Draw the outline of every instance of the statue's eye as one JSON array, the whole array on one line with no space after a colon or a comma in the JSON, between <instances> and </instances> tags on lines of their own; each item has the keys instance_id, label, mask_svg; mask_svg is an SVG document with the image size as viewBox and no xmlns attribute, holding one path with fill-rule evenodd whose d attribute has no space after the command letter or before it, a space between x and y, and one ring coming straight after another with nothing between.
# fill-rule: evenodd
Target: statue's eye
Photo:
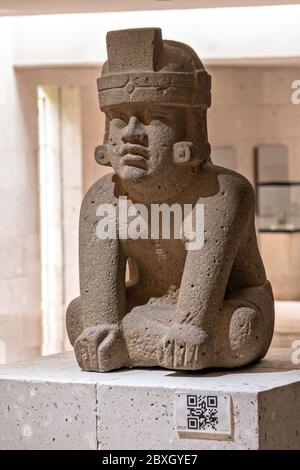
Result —
<instances>
[{"instance_id":1,"label":"statue's eye","mask_svg":"<svg viewBox=\"0 0 300 470\"><path fill-rule=\"evenodd\" d=\"M114 121L114 125L115 124L127 123L128 119L126 115L119 112L113 110L109 110L108 112L107 110L107 116L110 121Z\"/></svg>"},{"instance_id":2,"label":"statue's eye","mask_svg":"<svg viewBox=\"0 0 300 470\"><path fill-rule=\"evenodd\" d=\"M126 126L126 122L125 118L121 117L114 117L113 120L115 123L124 123Z\"/></svg>"},{"instance_id":3,"label":"statue's eye","mask_svg":"<svg viewBox=\"0 0 300 470\"><path fill-rule=\"evenodd\" d=\"M111 119L111 121L115 127L122 128L126 126L127 124L127 120L126 116L118 115L117 116L113 116Z\"/></svg>"}]
</instances>

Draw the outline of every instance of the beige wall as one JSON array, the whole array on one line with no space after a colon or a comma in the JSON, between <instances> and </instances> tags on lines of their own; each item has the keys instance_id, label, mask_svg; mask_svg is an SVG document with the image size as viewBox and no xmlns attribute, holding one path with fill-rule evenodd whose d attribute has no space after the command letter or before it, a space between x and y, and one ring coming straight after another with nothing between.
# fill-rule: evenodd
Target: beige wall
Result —
<instances>
[{"instance_id":1,"label":"beige wall","mask_svg":"<svg viewBox=\"0 0 300 470\"><path fill-rule=\"evenodd\" d=\"M300 78L300 67L255 67L209 67L209 71L212 76L212 105L208 117L210 142L214 145L232 145L236 146L238 166L237 170L244 174L253 182L254 175L253 156L254 147L261 144L284 144L288 147L290 163L290 175L292 179L300 178L300 105L294 105L291 101L292 90L291 85L293 81Z\"/></svg>"},{"instance_id":2,"label":"beige wall","mask_svg":"<svg viewBox=\"0 0 300 470\"><path fill-rule=\"evenodd\" d=\"M0 56L0 68L1 72L0 87L0 126L1 130L0 149L1 166L0 175L0 186L1 190L0 207L0 340L6 351L1 347L2 354L0 360L8 360L15 360L36 356L40 348L40 280L39 245L38 201L37 197L38 187L38 174L36 162L36 142L35 129L33 125L34 115L26 112L30 104L27 99L26 88L21 89L14 73L12 51L9 46L11 38L9 29L2 27L0 31L0 44L5 44L5 51Z\"/></svg>"},{"instance_id":3,"label":"beige wall","mask_svg":"<svg viewBox=\"0 0 300 470\"><path fill-rule=\"evenodd\" d=\"M96 79L99 75L100 71L100 67L59 67L57 68L41 68L17 69L17 76L20 92L23 93L22 100L26 93L27 106L23 106L26 118L31 119L31 123L32 129L29 133L34 141L37 139L36 134L37 123L36 104L36 87L39 85L48 85L75 86L80 87L81 97L82 123L83 181L84 192L99 176L103 175L103 169L99 167L94 160L94 152L95 146L102 142L104 126L104 118L99 109L97 98Z\"/></svg>"},{"instance_id":4,"label":"beige wall","mask_svg":"<svg viewBox=\"0 0 300 470\"><path fill-rule=\"evenodd\" d=\"M260 233L261 248L261 252L266 266L268 270L268 274L272 284L275 296L277 300L300 300L300 233Z\"/></svg>"}]
</instances>

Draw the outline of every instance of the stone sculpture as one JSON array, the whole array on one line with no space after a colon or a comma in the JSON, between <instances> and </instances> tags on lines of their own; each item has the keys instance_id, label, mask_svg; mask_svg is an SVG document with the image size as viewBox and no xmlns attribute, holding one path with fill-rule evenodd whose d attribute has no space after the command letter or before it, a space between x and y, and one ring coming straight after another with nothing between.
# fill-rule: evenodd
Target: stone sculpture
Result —
<instances>
[{"instance_id":1,"label":"stone sculpture","mask_svg":"<svg viewBox=\"0 0 300 470\"><path fill-rule=\"evenodd\" d=\"M97 147L95 155L98 163L112 166L114 172L100 179L89 190L83 200L80 218L80 296L71 302L67 311L67 331L79 365L83 370L104 372L123 367L156 366L173 369L194 370L213 367L233 368L242 366L264 357L273 336L274 304L271 286L267 279L257 244L255 228L255 198L252 186L244 177L230 170L212 165L207 134L206 114L210 103L210 77L194 51L185 44L162 39L160 28L111 31L107 36L108 59L97 82L101 109L107 115L104 145ZM204 205L204 246L197 250L187 250L184 238L155 239L119 237L120 225L117 219L116 237L102 239L97 236L98 206L119 205L120 198L127 198L129 204L147 207L156 204ZM125 281L126 265L129 270L129 282Z\"/></svg>"}]
</instances>

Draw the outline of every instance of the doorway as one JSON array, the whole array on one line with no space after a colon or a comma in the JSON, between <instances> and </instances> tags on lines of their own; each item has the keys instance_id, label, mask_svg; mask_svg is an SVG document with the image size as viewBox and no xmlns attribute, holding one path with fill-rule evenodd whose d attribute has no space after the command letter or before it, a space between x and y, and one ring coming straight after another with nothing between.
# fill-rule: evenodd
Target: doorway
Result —
<instances>
[{"instance_id":1,"label":"doorway","mask_svg":"<svg viewBox=\"0 0 300 470\"><path fill-rule=\"evenodd\" d=\"M70 300L79 295L78 250L78 229L79 211L82 198L82 149L80 87L66 86L46 85L37 87L38 121L39 161L40 240L41 258L42 312L42 355L57 353L66 350L69 345L66 334L65 325L65 311Z\"/></svg>"}]
</instances>

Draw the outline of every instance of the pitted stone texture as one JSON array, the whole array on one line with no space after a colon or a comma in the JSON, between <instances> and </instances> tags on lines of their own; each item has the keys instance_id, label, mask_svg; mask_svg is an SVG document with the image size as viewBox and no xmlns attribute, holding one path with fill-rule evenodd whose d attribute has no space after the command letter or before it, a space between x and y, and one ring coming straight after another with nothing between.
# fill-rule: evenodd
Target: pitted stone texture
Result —
<instances>
[{"instance_id":1,"label":"pitted stone texture","mask_svg":"<svg viewBox=\"0 0 300 470\"><path fill-rule=\"evenodd\" d=\"M117 35L115 31L107 33L107 50L109 69L109 73L116 73L140 70L154 70L156 69L162 44L161 31L159 28L141 28L143 29L123 30L119 31ZM119 60L121 56L123 60Z\"/></svg>"},{"instance_id":2,"label":"pitted stone texture","mask_svg":"<svg viewBox=\"0 0 300 470\"><path fill-rule=\"evenodd\" d=\"M197 54L188 45L163 39L158 28L112 31L107 36L108 59L97 82L100 107L106 114L106 130L103 145L97 147L95 155L98 163L112 166L115 172L100 179L90 188L83 200L80 218L80 297L72 301L67 311L67 330L80 367L84 370L105 372L122 367L159 366L167 369L198 370L210 367L240 367L264 357L271 343L274 323L274 304L271 286L267 279L257 244L255 228L255 195L251 184L238 173L213 165L210 158L206 114L210 101L211 80ZM184 238L178 240L173 232L165 239L161 225L156 239L149 237L135 239L121 235L119 213L115 223L116 239L100 239L96 230L100 219L96 209L106 204L118 208L123 197L133 211L145 209L149 215L154 204L177 205L183 214L188 203L192 208L192 216L195 222L198 204L204 206L204 246L188 251ZM124 281L127 267L129 272L129 284ZM149 218L146 224L150 230Z\"/></svg>"},{"instance_id":3,"label":"pitted stone texture","mask_svg":"<svg viewBox=\"0 0 300 470\"><path fill-rule=\"evenodd\" d=\"M95 403L96 391L94 385L80 384L68 384L49 382L43 381L42 373L39 381L25 381L21 382L14 380L0 381L1 395L0 418L2 429L7 431L0 434L0 449L15 449L24 450L37 449L42 450L46 448L51 450L60 449L95 449L97 440L95 429L91 424L96 422L95 411Z\"/></svg>"},{"instance_id":4,"label":"pitted stone texture","mask_svg":"<svg viewBox=\"0 0 300 470\"><path fill-rule=\"evenodd\" d=\"M72 352L41 358L35 361L22 362L0 367L0 417L2 425L0 440L0 449L100 449L104 450L157 449L171 450L200 449L300 449L300 368L291 363L291 350L270 350L266 358L253 366L232 372L222 370L199 373L185 373L155 369L123 370L108 373L82 373L78 368ZM222 393L231 396L233 413L233 434L231 440L224 440L180 438L176 430L175 401L178 392L191 392L200 394L205 391Z\"/></svg>"}]
</instances>

